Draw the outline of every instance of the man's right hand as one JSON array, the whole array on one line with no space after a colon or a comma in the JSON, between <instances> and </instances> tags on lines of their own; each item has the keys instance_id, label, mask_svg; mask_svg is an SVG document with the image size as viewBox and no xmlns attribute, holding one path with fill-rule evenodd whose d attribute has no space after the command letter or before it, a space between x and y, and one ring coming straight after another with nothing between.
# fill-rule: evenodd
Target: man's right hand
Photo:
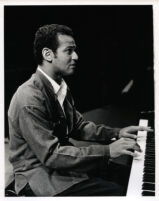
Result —
<instances>
[{"instance_id":1,"label":"man's right hand","mask_svg":"<svg viewBox=\"0 0 159 201\"><path fill-rule=\"evenodd\" d=\"M118 156L124 155L128 155L135 156L135 153L129 150L135 150L139 152L141 152L141 149L140 148L134 139L126 138L120 138L120 139L114 142L109 145L110 149L110 157L113 158L120 157Z\"/></svg>"}]
</instances>

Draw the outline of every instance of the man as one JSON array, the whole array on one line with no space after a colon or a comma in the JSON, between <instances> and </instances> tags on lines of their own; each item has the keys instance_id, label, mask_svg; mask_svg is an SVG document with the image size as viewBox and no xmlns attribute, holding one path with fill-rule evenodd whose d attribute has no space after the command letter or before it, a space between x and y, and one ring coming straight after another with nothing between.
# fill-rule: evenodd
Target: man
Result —
<instances>
[{"instance_id":1,"label":"man","mask_svg":"<svg viewBox=\"0 0 159 201\"><path fill-rule=\"evenodd\" d=\"M62 76L67 76L73 74L78 57L75 51L76 47L71 28L61 25L51 24L39 28L35 35L34 48L35 59L38 65L36 73L26 82L18 88L12 99L9 109L8 115L9 121L10 143L10 151L11 149L10 161L13 165L15 181L15 190L18 195L34 196L73 196L122 195L122 189L118 184L105 180L99 177L90 176L90 173L102 164L108 164L110 159L125 154L134 156L134 154L130 149L140 151L135 141L136 135L128 133L140 130L145 130L149 131L152 129L143 127L133 126L121 129L107 127L102 125L96 125L92 122L85 121L82 116L75 108L74 102L69 89ZM85 147L76 147L69 142L69 138L80 140L92 141L102 143ZM114 138L118 139L114 142L111 142Z\"/></svg>"}]
</instances>

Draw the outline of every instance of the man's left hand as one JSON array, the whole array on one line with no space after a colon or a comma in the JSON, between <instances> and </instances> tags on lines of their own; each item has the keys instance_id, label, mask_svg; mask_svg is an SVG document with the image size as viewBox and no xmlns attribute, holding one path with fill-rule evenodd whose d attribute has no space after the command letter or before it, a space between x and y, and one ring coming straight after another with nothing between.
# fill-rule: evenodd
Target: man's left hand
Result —
<instances>
[{"instance_id":1,"label":"man's left hand","mask_svg":"<svg viewBox=\"0 0 159 201\"><path fill-rule=\"evenodd\" d=\"M138 131L144 131L151 132L154 130L150 128L152 127L137 126L127 126L129 127L122 128L119 132L119 138L124 137L122 138L127 138L136 139L137 137L136 133L135 135L134 133Z\"/></svg>"}]
</instances>

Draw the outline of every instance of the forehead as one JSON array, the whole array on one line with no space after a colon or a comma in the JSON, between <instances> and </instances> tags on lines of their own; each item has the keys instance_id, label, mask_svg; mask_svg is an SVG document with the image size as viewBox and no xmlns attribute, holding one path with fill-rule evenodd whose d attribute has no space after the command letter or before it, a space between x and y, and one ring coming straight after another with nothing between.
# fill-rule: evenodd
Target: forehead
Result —
<instances>
[{"instance_id":1,"label":"forehead","mask_svg":"<svg viewBox=\"0 0 159 201\"><path fill-rule=\"evenodd\" d=\"M59 47L64 46L62 47L72 46L76 46L74 38L72 36L64 35L60 34L59 36L58 34Z\"/></svg>"}]
</instances>

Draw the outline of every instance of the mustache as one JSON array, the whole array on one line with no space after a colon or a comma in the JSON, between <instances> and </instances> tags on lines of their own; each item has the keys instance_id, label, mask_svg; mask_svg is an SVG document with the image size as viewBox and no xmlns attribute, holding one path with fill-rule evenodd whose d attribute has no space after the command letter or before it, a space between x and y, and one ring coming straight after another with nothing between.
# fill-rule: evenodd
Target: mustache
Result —
<instances>
[{"instance_id":1,"label":"mustache","mask_svg":"<svg viewBox=\"0 0 159 201\"><path fill-rule=\"evenodd\" d=\"M76 65L77 63L78 62L73 62L69 65Z\"/></svg>"}]
</instances>

